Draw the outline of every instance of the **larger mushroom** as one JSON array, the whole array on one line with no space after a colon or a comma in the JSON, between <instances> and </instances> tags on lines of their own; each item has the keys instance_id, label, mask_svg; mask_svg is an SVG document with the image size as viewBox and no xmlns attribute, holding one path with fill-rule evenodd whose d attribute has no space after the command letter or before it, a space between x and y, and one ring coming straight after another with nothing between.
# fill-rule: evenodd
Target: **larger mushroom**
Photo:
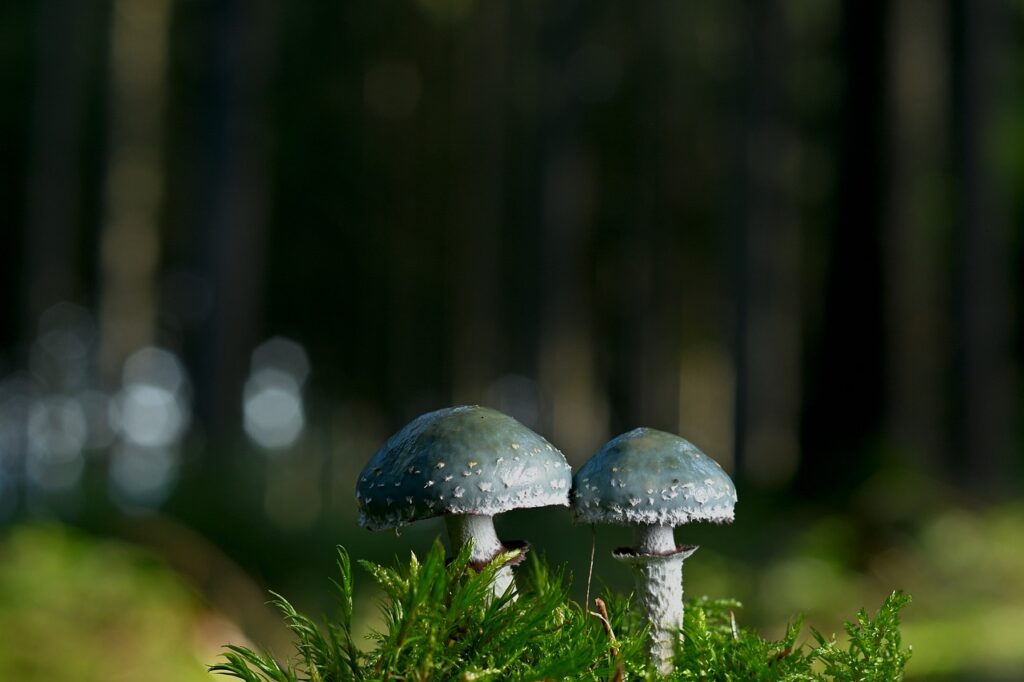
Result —
<instances>
[{"instance_id":1,"label":"larger mushroom","mask_svg":"<svg viewBox=\"0 0 1024 682\"><path fill-rule=\"evenodd\" d=\"M493 516L514 509L557 505L568 506L568 494L572 481L570 468L563 455L546 440L507 415L485 407L463 406L443 409L419 416L390 438L371 459L358 478L356 494L360 510L359 524L372 530L395 528L423 519L444 516L453 552L472 541L470 563L478 570L511 548L527 549L525 543L501 542L493 525ZM514 580L508 563L498 571L493 588L494 594L502 595Z\"/></svg>"},{"instance_id":2,"label":"larger mushroom","mask_svg":"<svg viewBox=\"0 0 1024 682\"><path fill-rule=\"evenodd\" d=\"M650 653L652 662L662 674L671 673L674 641L683 624L683 561L696 551L697 545L676 545L673 527L694 521L731 522L737 497L733 482L717 463L681 437L649 428L638 428L615 438L604 445L575 475L572 493L572 515L577 522L625 525L634 528L635 547L615 549L614 557L627 563L633 568L638 593L650 625Z\"/></svg>"}]
</instances>

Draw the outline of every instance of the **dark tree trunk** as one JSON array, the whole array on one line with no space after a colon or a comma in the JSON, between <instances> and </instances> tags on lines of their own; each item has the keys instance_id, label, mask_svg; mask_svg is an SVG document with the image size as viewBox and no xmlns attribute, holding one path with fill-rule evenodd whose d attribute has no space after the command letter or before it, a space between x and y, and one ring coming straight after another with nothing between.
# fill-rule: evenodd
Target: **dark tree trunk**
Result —
<instances>
[{"instance_id":1,"label":"dark tree trunk","mask_svg":"<svg viewBox=\"0 0 1024 682\"><path fill-rule=\"evenodd\" d=\"M959 189L955 231L957 286L956 305L959 334L957 345L958 434L954 471L970 480L977 493L987 493L1007 487L1012 430L1013 372L1010 353L1011 283L1009 236L992 167L990 135L994 125L995 68L1001 31L998 5L988 0L953 0L951 23L953 29L954 173Z\"/></svg>"},{"instance_id":2,"label":"dark tree trunk","mask_svg":"<svg viewBox=\"0 0 1024 682\"><path fill-rule=\"evenodd\" d=\"M616 432L642 425L673 432L679 429L680 328L683 323L698 326L693 318L695 310L682 310L681 292L685 259L681 256L682 244L697 242L686 237L700 231L698 226L688 225L686 211L691 190L685 175L673 173L673 154L680 150L676 141L689 97L697 88L697 83L688 81L666 54L665 19L672 4L655 1L633 9L630 37L634 62L631 68L633 82L630 138L633 148L627 193L629 208L623 219L623 251L620 255L624 310L619 312L624 323L621 333L624 343L618 369L626 398L616 415ZM690 291L695 298L710 295L711 286Z\"/></svg>"},{"instance_id":3,"label":"dark tree trunk","mask_svg":"<svg viewBox=\"0 0 1024 682\"><path fill-rule=\"evenodd\" d=\"M541 34L542 65L540 93L543 103L539 137L540 152L539 183L541 237L539 364L540 383L548 399L549 434L576 463L589 456L598 445L605 429L603 411L598 404L594 373L593 324L589 294L587 265L593 248L588 237L593 228L594 188L593 159L581 129L580 104L568 87L569 60L579 40L582 9L559 7L549 16Z\"/></svg>"},{"instance_id":4,"label":"dark tree trunk","mask_svg":"<svg viewBox=\"0 0 1024 682\"><path fill-rule=\"evenodd\" d=\"M929 0L900 0L890 6L891 25L886 43L892 62L888 84L888 128L886 132L892 152L885 204L884 272L889 406L886 414L888 438L905 464L933 471L941 469L949 434L946 428L946 370L949 366L951 321L947 313L950 291L945 285L945 255L951 223L946 204L935 197L936 189L948 181L948 147L944 143L949 123L948 47L945 8Z\"/></svg>"},{"instance_id":5,"label":"dark tree trunk","mask_svg":"<svg viewBox=\"0 0 1024 682\"><path fill-rule=\"evenodd\" d=\"M885 174L882 121L885 65L880 37L885 35L885 7L879 0L848 0L843 3L843 90L839 148L838 194L835 219L829 243L820 329L812 331L807 363L804 369L805 399L801 428L801 462L796 483L800 494L819 497L854 483L866 471L867 455L876 442L884 410L884 377L881 228L879 217Z\"/></svg>"},{"instance_id":6,"label":"dark tree trunk","mask_svg":"<svg viewBox=\"0 0 1024 682\"><path fill-rule=\"evenodd\" d=\"M507 111L509 8L501 3L484 3L478 7L469 25L459 31L454 59L454 76L452 129L455 184L451 198L454 205L452 257L448 286L453 306L453 393L455 402L481 402L487 385L496 378L508 353L503 332L502 262L500 256L503 221L503 177ZM510 277L523 276L520 268L512 267Z\"/></svg>"},{"instance_id":7,"label":"dark tree trunk","mask_svg":"<svg viewBox=\"0 0 1024 682\"><path fill-rule=\"evenodd\" d=\"M744 170L742 195L744 208L739 246L741 282L738 288L735 464L738 475L763 484L776 484L786 481L794 472L799 451L800 367L801 356L800 227L796 193L796 174L800 143L792 121L792 107L786 96L789 39L782 6L774 3L758 3L747 10L747 31L744 133L742 164Z\"/></svg>"},{"instance_id":8,"label":"dark tree trunk","mask_svg":"<svg viewBox=\"0 0 1024 682\"><path fill-rule=\"evenodd\" d=\"M79 251L82 217L82 136L86 115L86 101L93 42L97 33L95 4L66 0L45 0L37 5L36 72L32 111L31 156L28 174L28 205L26 219L24 262L26 302L22 329L30 337L42 312L59 301L80 299L81 292Z\"/></svg>"},{"instance_id":9,"label":"dark tree trunk","mask_svg":"<svg viewBox=\"0 0 1024 682\"><path fill-rule=\"evenodd\" d=\"M204 113L204 153L200 160L203 183L199 189L199 218L194 230L202 249L200 268L211 285L213 309L202 330L202 349L199 361L197 400L198 412L212 435L236 432L240 422L241 390L249 368L250 352L261 341L268 215L270 205L266 89L272 72L275 41L274 15L272 3L223 0L211 8L217 37L211 57L213 75L208 85Z\"/></svg>"}]
</instances>

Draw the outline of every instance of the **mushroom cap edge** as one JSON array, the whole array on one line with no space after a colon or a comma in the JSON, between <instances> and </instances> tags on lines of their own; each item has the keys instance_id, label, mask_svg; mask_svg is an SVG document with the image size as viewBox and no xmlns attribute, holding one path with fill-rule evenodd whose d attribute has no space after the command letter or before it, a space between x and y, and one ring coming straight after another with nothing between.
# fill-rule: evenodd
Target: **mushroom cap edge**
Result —
<instances>
[{"instance_id":1,"label":"mushroom cap edge","mask_svg":"<svg viewBox=\"0 0 1024 682\"><path fill-rule=\"evenodd\" d=\"M356 494L359 506L359 525L372 530L381 530L447 514L472 514L493 515L514 509L560 505L569 506L568 493L572 483L571 470L563 455L545 439L509 416L489 408L477 406L459 406L439 410L419 416L394 435L376 452L357 479Z\"/></svg>"},{"instance_id":2,"label":"mushroom cap edge","mask_svg":"<svg viewBox=\"0 0 1024 682\"><path fill-rule=\"evenodd\" d=\"M735 485L719 464L686 440L673 434L642 427L620 435L604 445L574 476L571 496L571 513L576 522L632 526L641 525L677 526L696 521L727 523L734 519L734 507L737 500Z\"/></svg>"}]
</instances>

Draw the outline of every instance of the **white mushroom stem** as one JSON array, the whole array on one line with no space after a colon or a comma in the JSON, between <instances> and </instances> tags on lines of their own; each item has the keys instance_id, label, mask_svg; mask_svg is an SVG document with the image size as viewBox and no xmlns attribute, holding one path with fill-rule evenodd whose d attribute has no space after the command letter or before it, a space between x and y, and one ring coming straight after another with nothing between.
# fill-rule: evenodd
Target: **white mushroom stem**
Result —
<instances>
[{"instance_id":1,"label":"white mushroom stem","mask_svg":"<svg viewBox=\"0 0 1024 682\"><path fill-rule=\"evenodd\" d=\"M493 517L488 515L464 514L449 514L444 516L453 553L466 544L472 542L470 562L479 566L486 565L500 553L506 549L498 538L493 523ZM513 582L512 568L506 564L496 572L493 588L494 596L501 596Z\"/></svg>"},{"instance_id":2,"label":"white mushroom stem","mask_svg":"<svg viewBox=\"0 0 1024 682\"><path fill-rule=\"evenodd\" d=\"M677 550L672 526L643 525L636 528L635 535L636 545L631 551L617 554L617 558L629 562L633 568L638 596L642 604L650 626L650 659L661 675L671 674L673 668L672 661L675 643L683 625L684 612L683 599L683 561L696 550L696 546Z\"/></svg>"},{"instance_id":3,"label":"white mushroom stem","mask_svg":"<svg viewBox=\"0 0 1024 682\"><path fill-rule=\"evenodd\" d=\"M640 525L635 528L634 533L635 548L638 553L645 554L661 554L674 553L676 548L673 526L651 525Z\"/></svg>"}]
</instances>

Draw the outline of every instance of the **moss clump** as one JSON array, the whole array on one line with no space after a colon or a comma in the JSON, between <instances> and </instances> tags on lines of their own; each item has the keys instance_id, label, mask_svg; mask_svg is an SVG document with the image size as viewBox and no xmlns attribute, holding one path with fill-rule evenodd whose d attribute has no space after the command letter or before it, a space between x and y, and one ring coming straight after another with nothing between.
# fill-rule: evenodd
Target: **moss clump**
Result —
<instances>
[{"instance_id":1,"label":"moss clump","mask_svg":"<svg viewBox=\"0 0 1024 682\"><path fill-rule=\"evenodd\" d=\"M490 585L500 561L478 573L469 569L469 548L447 563L442 546L437 542L422 562L413 554L408 564L391 569L365 561L360 564L386 594L380 605L385 625L371 635L372 645L367 652L357 646L353 633L353 578L349 555L339 547L337 588L340 605L337 616L322 626L295 610L283 597L275 595L275 602L296 639L294 659L283 663L268 654L241 647L228 647L224 662L211 670L250 682L321 682L351 680L595 680L656 679L646 659L645 630L626 597L608 595L603 599L601 613L588 611L568 597L568 579L560 572L551 572L541 561L531 557L520 583L519 595L491 599ZM911 651L900 642L899 611L910 601L908 596L894 591L873 618L863 611L847 627L845 644L812 630L811 642L800 642L801 621L794 621L781 641L768 640L736 624L735 613L741 606L735 601L699 599L686 603L685 645L677 652L672 680L900 680Z\"/></svg>"}]
</instances>

